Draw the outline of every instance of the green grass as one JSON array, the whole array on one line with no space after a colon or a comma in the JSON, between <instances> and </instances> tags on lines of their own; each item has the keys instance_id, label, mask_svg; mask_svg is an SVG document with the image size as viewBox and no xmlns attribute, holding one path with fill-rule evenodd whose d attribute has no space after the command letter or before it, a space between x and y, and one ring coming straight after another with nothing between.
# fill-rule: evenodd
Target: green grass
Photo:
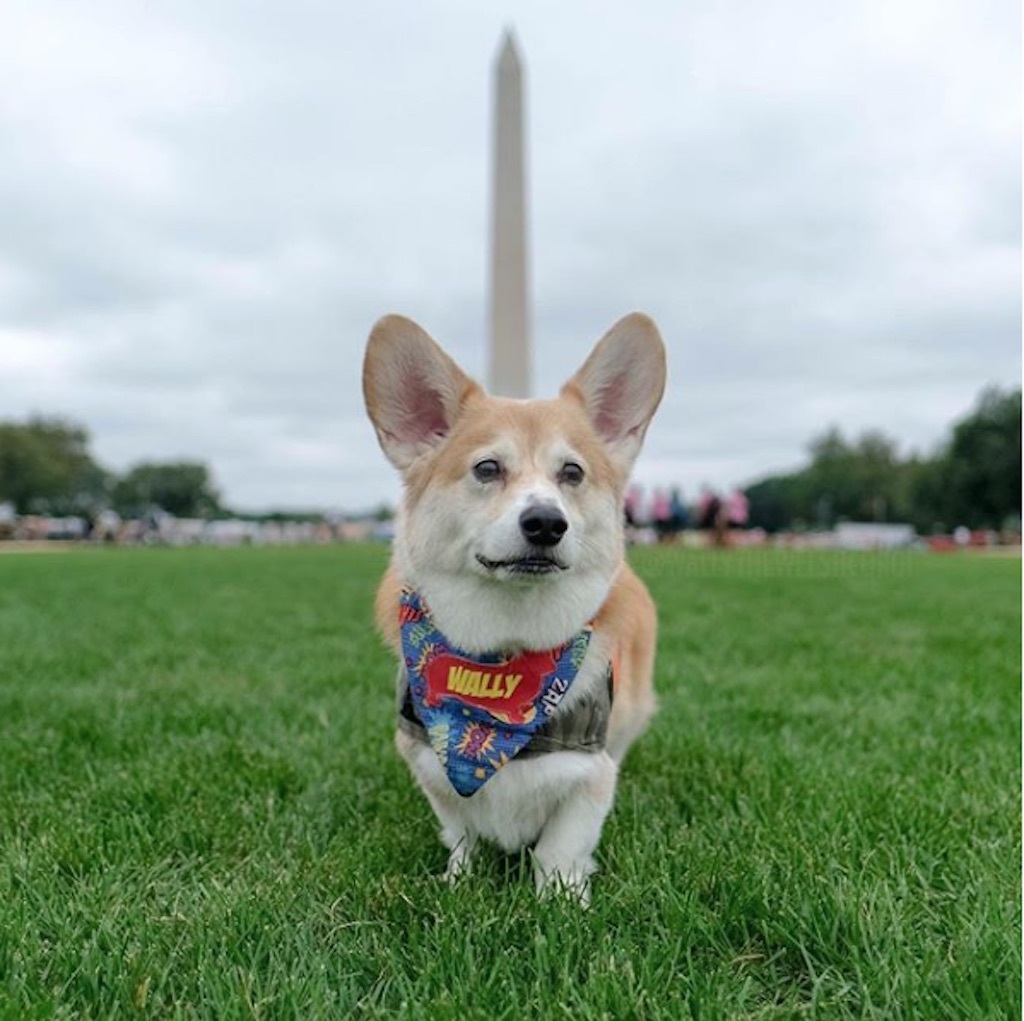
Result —
<instances>
[{"instance_id":1,"label":"green grass","mask_svg":"<svg viewBox=\"0 0 1024 1021\"><path fill-rule=\"evenodd\" d=\"M99 551L53 556L0 556L0 1017L5 1018L693 1018L1020 1018L1020 561L949 557L639 550L633 559L661 605L660 715L628 760L601 847L592 908L586 913L560 900L536 903L525 862L484 853L479 871L453 891L436 879L446 860L429 811L391 747L393 667L371 628L372 590L386 553L377 547L289 550Z\"/></svg>"}]
</instances>

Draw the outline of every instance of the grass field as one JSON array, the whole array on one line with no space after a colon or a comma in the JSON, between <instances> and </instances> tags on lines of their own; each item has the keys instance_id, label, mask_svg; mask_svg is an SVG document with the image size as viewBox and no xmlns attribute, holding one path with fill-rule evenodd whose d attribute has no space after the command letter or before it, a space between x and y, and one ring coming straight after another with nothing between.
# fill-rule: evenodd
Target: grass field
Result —
<instances>
[{"instance_id":1,"label":"grass field","mask_svg":"<svg viewBox=\"0 0 1024 1021\"><path fill-rule=\"evenodd\" d=\"M661 604L660 716L625 764L618 802L606 828L590 911L556 900L537 904L525 862L484 853L479 871L453 891L436 878L446 862L430 814L391 748L393 667L371 629L371 595L383 548L95 551L53 556L0 557L0 1018L428 1018L432 1019L631 1018L1017 1019L1021 1015L1020 703L1021 561L909 555L764 554L639 550L633 560Z\"/></svg>"}]
</instances>

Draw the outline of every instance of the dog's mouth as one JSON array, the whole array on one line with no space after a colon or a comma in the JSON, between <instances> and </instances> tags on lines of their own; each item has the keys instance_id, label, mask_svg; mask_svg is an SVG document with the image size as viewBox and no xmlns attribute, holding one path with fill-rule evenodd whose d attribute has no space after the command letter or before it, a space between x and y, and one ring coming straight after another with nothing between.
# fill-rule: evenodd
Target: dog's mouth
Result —
<instances>
[{"instance_id":1,"label":"dog's mouth","mask_svg":"<svg viewBox=\"0 0 1024 1021\"><path fill-rule=\"evenodd\" d=\"M541 555L531 555L500 560L491 560L477 553L476 560L487 570L492 573L500 570L504 570L517 575L544 575L568 570L568 566L549 556Z\"/></svg>"}]
</instances>

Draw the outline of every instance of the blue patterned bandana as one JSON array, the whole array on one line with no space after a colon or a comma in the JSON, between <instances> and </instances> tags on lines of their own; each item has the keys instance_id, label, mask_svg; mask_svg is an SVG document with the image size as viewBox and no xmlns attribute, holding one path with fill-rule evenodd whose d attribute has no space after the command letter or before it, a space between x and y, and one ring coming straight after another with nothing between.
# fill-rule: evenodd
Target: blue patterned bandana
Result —
<instances>
[{"instance_id":1,"label":"blue patterned bandana","mask_svg":"<svg viewBox=\"0 0 1024 1021\"><path fill-rule=\"evenodd\" d=\"M547 722L574 682L589 646L592 630L589 625L558 649L524 653L514 657L501 654L471 655L451 645L434 623L423 600L413 591L403 590L400 603L401 642L413 707L454 789L465 798L473 794L527 745L536 731Z\"/></svg>"}]
</instances>

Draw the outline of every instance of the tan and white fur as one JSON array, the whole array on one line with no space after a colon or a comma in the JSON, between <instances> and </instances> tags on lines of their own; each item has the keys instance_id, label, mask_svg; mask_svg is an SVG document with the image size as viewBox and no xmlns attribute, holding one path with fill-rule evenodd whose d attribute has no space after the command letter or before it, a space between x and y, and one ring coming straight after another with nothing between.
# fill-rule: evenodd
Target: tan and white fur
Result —
<instances>
[{"instance_id":1,"label":"tan and white fur","mask_svg":"<svg viewBox=\"0 0 1024 1021\"><path fill-rule=\"evenodd\" d=\"M644 730L656 706L652 682L657 616L648 592L624 560L623 499L628 476L665 387L664 347L653 320L636 312L615 323L555 399L524 401L487 396L417 324L401 316L385 316L372 329L365 357L363 383L367 408L385 454L403 475L404 499L398 515L392 561L377 594L377 625L402 661L398 619L401 587L410 586L421 594L448 640L468 652L540 650L560 646L591 621L595 629L582 668L558 711L563 713L595 686L605 684L608 662L614 662L614 694L605 751L558 751L508 763L469 799L457 795L432 749L399 729L395 741L440 822L442 840L450 852L446 874L453 880L467 870L481 838L510 852L531 846L537 889L563 888L588 903L594 852L615 793L619 765L632 741ZM556 521L557 528L536 547L535 519Z\"/></svg>"}]
</instances>

